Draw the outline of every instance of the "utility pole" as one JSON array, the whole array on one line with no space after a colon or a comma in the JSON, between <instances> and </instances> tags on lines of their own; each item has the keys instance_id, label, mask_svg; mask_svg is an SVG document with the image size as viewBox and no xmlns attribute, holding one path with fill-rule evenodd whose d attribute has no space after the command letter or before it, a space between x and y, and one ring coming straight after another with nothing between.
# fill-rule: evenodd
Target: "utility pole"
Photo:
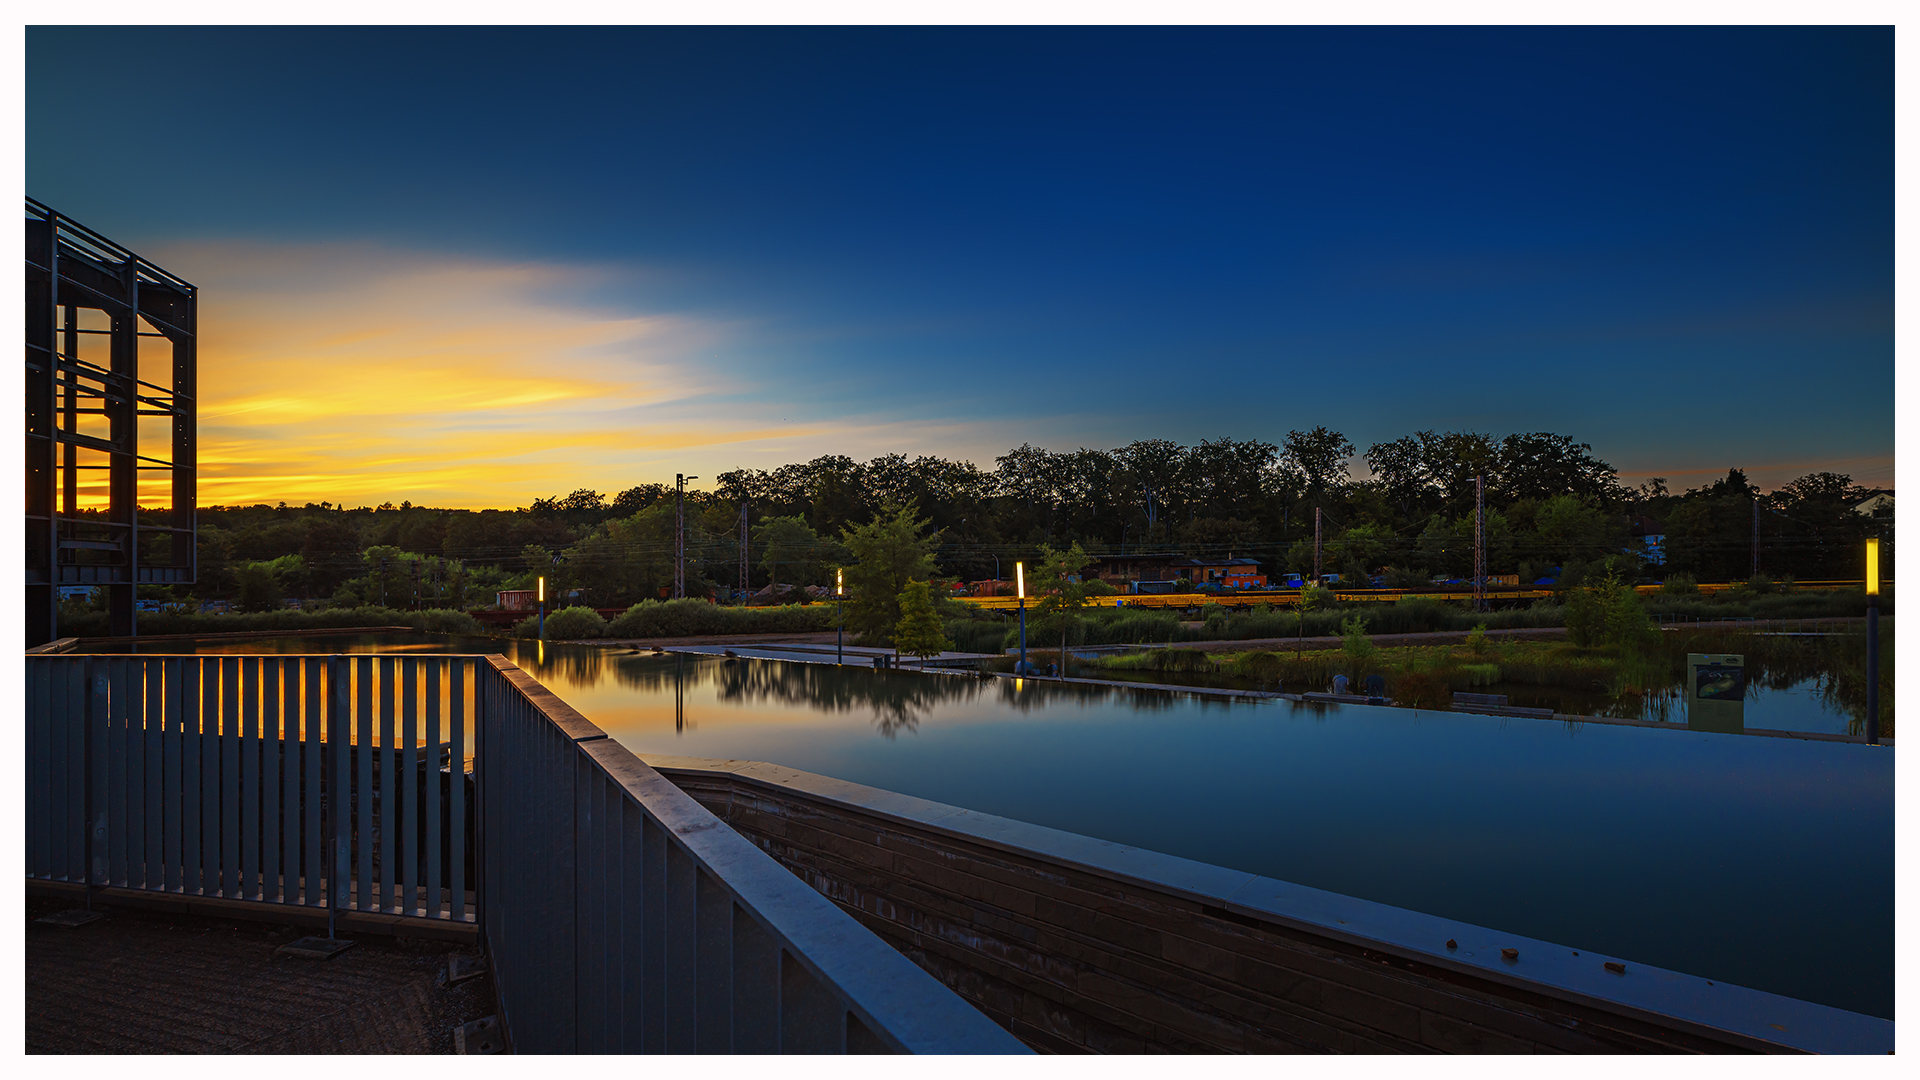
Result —
<instances>
[{"instance_id":1,"label":"utility pole","mask_svg":"<svg viewBox=\"0 0 1920 1080\"><path fill-rule=\"evenodd\" d=\"M749 502L743 499L741 507L739 553L739 590L742 595L743 605L749 588Z\"/></svg>"},{"instance_id":2,"label":"utility pole","mask_svg":"<svg viewBox=\"0 0 1920 1080\"><path fill-rule=\"evenodd\" d=\"M676 520L675 543L675 570L673 599L685 598L685 529L684 496L686 482L699 477L676 474Z\"/></svg>"},{"instance_id":3,"label":"utility pole","mask_svg":"<svg viewBox=\"0 0 1920 1080\"><path fill-rule=\"evenodd\" d=\"M1759 572L1759 512L1758 495L1757 490L1752 501L1752 548L1750 577L1757 576Z\"/></svg>"},{"instance_id":4,"label":"utility pole","mask_svg":"<svg viewBox=\"0 0 1920 1080\"><path fill-rule=\"evenodd\" d=\"M1486 574L1485 547L1484 476L1476 475L1476 517L1474 545L1474 610L1480 612L1486 610L1485 583Z\"/></svg>"},{"instance_id":5,"label":"utility pole","mask_svg":"<svg viewBox=\"0 0 1920 1080\"><path fill-rule=\"evenodd\" d=\"M420 606L420 575L421 559L410 560L412 572L412 609L418 610Z\"/></svg>"},{"instance_id":6,"label":"utility pole","mask_svg":"<svg viewBox=\"0 0 1920 1080\"><path fill-rule=\"evenodd\" d=\"M1314 562L1314 584L1319 585L1321 578L1322 520L1322 508L1315 506Z\"/></svg>"}]
</instances>

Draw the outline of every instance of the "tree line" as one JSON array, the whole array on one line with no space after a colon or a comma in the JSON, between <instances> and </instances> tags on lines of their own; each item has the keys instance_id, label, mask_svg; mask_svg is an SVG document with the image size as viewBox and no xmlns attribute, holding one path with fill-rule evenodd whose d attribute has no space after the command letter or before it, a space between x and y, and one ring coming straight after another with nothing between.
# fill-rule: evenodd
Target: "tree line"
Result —
<instances>
[{"instance_id":1,"label":"tree line","mask_svg":"<svg viewBox=\"0 0 1920 1080\"><path fill-rule=\"evenodd\" d=\"M1690 575L1699 580L1744 580L1751 574L1756 521L1761 574L1804 579L1859 577L1861 540L1872 534L1891 540L1891 516L1855 512L1872 493L1844 475L1818 471L1763 493L1738 468L1700 488L1672 492L1661 477L1631 488L1585 443L1554 433L1419 432L1359 450L1343 434L1319 426L1283 440L1137 441L1116 449L1055 451L1024 444L996 458L992 469L935 456L883 455L864 462L833 454L771 470L743 469L719 474L711 488L685 493L688 593L704 596L738 587L742 518L749 543L748 587L831 584L833 569L851 562L850 532L906 507L925 523L937 574L962 581L1012 577L1012 561L1078 544L1089 554L1161 552L1258 558L1267 574L1313 570L1317 518L1321 569L1347 577L1383 574L1401 586L1471 572L1476 498L1485 504L1488 572L1566 578L1603 563L1628 576ZM592 607L617 607L659 595L673 579L675 494L670 485L648 483L608 495L585 488L510 510L447 510L403 504L207 507L200 512L200 596L275 603L280 596L404 606L482 606L501 588L530 587L536 574ZM1649 561L1637 531L1663 534L1664 563Z\"/></svg>"}]
</instances>

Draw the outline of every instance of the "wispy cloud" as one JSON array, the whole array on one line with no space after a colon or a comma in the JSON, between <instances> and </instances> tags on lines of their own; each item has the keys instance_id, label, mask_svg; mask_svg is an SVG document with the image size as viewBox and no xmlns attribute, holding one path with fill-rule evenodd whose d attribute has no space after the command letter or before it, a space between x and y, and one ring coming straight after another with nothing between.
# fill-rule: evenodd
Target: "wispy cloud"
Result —
<instances>
[{"instance_id":1,"label":"wispy cloud","mask_svg":"<svg viewBox=\"0 0 1920 1080\"><path fill-rule=\"evenodd\" d=\"M201 287L199 496L203 503L336 501L352 504L404 499L450 506L518 506L572 484L614 490L657 477L648 466L664 452L732 446L819 432L817 425L767 422L764 409L724 403L740 394L744 377L726 361L736 329L721 320L628 308L587 299L615 291L631 277L622 268L512 263L399 251L363 244L309 245L224 243L177 246L155 255Z\"/></svg>"}]
</instances>

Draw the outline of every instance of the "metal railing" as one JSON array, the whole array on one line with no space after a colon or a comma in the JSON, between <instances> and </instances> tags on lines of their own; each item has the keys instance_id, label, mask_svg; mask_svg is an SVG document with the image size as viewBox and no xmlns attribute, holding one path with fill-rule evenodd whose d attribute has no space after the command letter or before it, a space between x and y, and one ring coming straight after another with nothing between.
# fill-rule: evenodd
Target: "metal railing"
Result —
<instances>
[{"instance_id":1,"label":"metal railing","mask_svg":"<svg viewBox=\"0 0 1920 1080\"><path fill-rule=\"evenodd\" d=\"M665 1053L1026 1053L1026 1047L504 659L495 656L479 682L484 691L480 776L483 927L500 1001L516 1049L524 1052Z\"/></svg>"},{"instance_id":2,"label":"metal railing","mask_svg":"<svg viewBox=\"0 0 1920 1080\"><path fill-rule=\"evenodd\" d=\"M510 1041L519 1052L826 1052L1026 1053L1026 1047L500 656L117 656L38 653L26 657L28 878L246 901L479 923Z\"/></svg>"},{"instance_id":3,"label":"metal railing","mask_svg":"<svg viewBox=\"0 0 1920 1080\"><path fill-rule=\"evenodd\" d=\"M472 800L464 764L469 758L473 658L338 656L113 656L65 654L26 657L27 869L28 878L244 901L472 923Z\"/></svg>"}]
</instances>

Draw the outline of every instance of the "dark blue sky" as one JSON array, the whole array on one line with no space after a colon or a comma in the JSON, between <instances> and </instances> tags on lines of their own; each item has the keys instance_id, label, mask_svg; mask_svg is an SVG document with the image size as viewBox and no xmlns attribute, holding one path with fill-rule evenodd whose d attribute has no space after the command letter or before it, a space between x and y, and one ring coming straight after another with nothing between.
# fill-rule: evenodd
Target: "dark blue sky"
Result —
<instances>
[{"instance_id":1,"label":"dark blue sky","mask_svg":"<svg viewBox=\"0 0 1920 1080\"><path fill-rule=\"evenodd\" d=\"M686 424L725 436L626 468L763 466L823 452L935 452L980 460L1023 441L1063 449L1143 438L1264 437L1325 423L1364 446L1421 428L1567 432L1631 474L1662 473L1686 487L1737 464L1773 483L1821 467L1890 485L1893 447L1893 32L1889 29L334 29L30 28L27 33L27 191L212 289L229 275L213 252L364 244L404 260L565 270L537 290L557 319L660 316L682 329L673 352L650 354L649 385L698 372L691 396L631 402L613 424Z\"/></svg>"}]
</instances>

